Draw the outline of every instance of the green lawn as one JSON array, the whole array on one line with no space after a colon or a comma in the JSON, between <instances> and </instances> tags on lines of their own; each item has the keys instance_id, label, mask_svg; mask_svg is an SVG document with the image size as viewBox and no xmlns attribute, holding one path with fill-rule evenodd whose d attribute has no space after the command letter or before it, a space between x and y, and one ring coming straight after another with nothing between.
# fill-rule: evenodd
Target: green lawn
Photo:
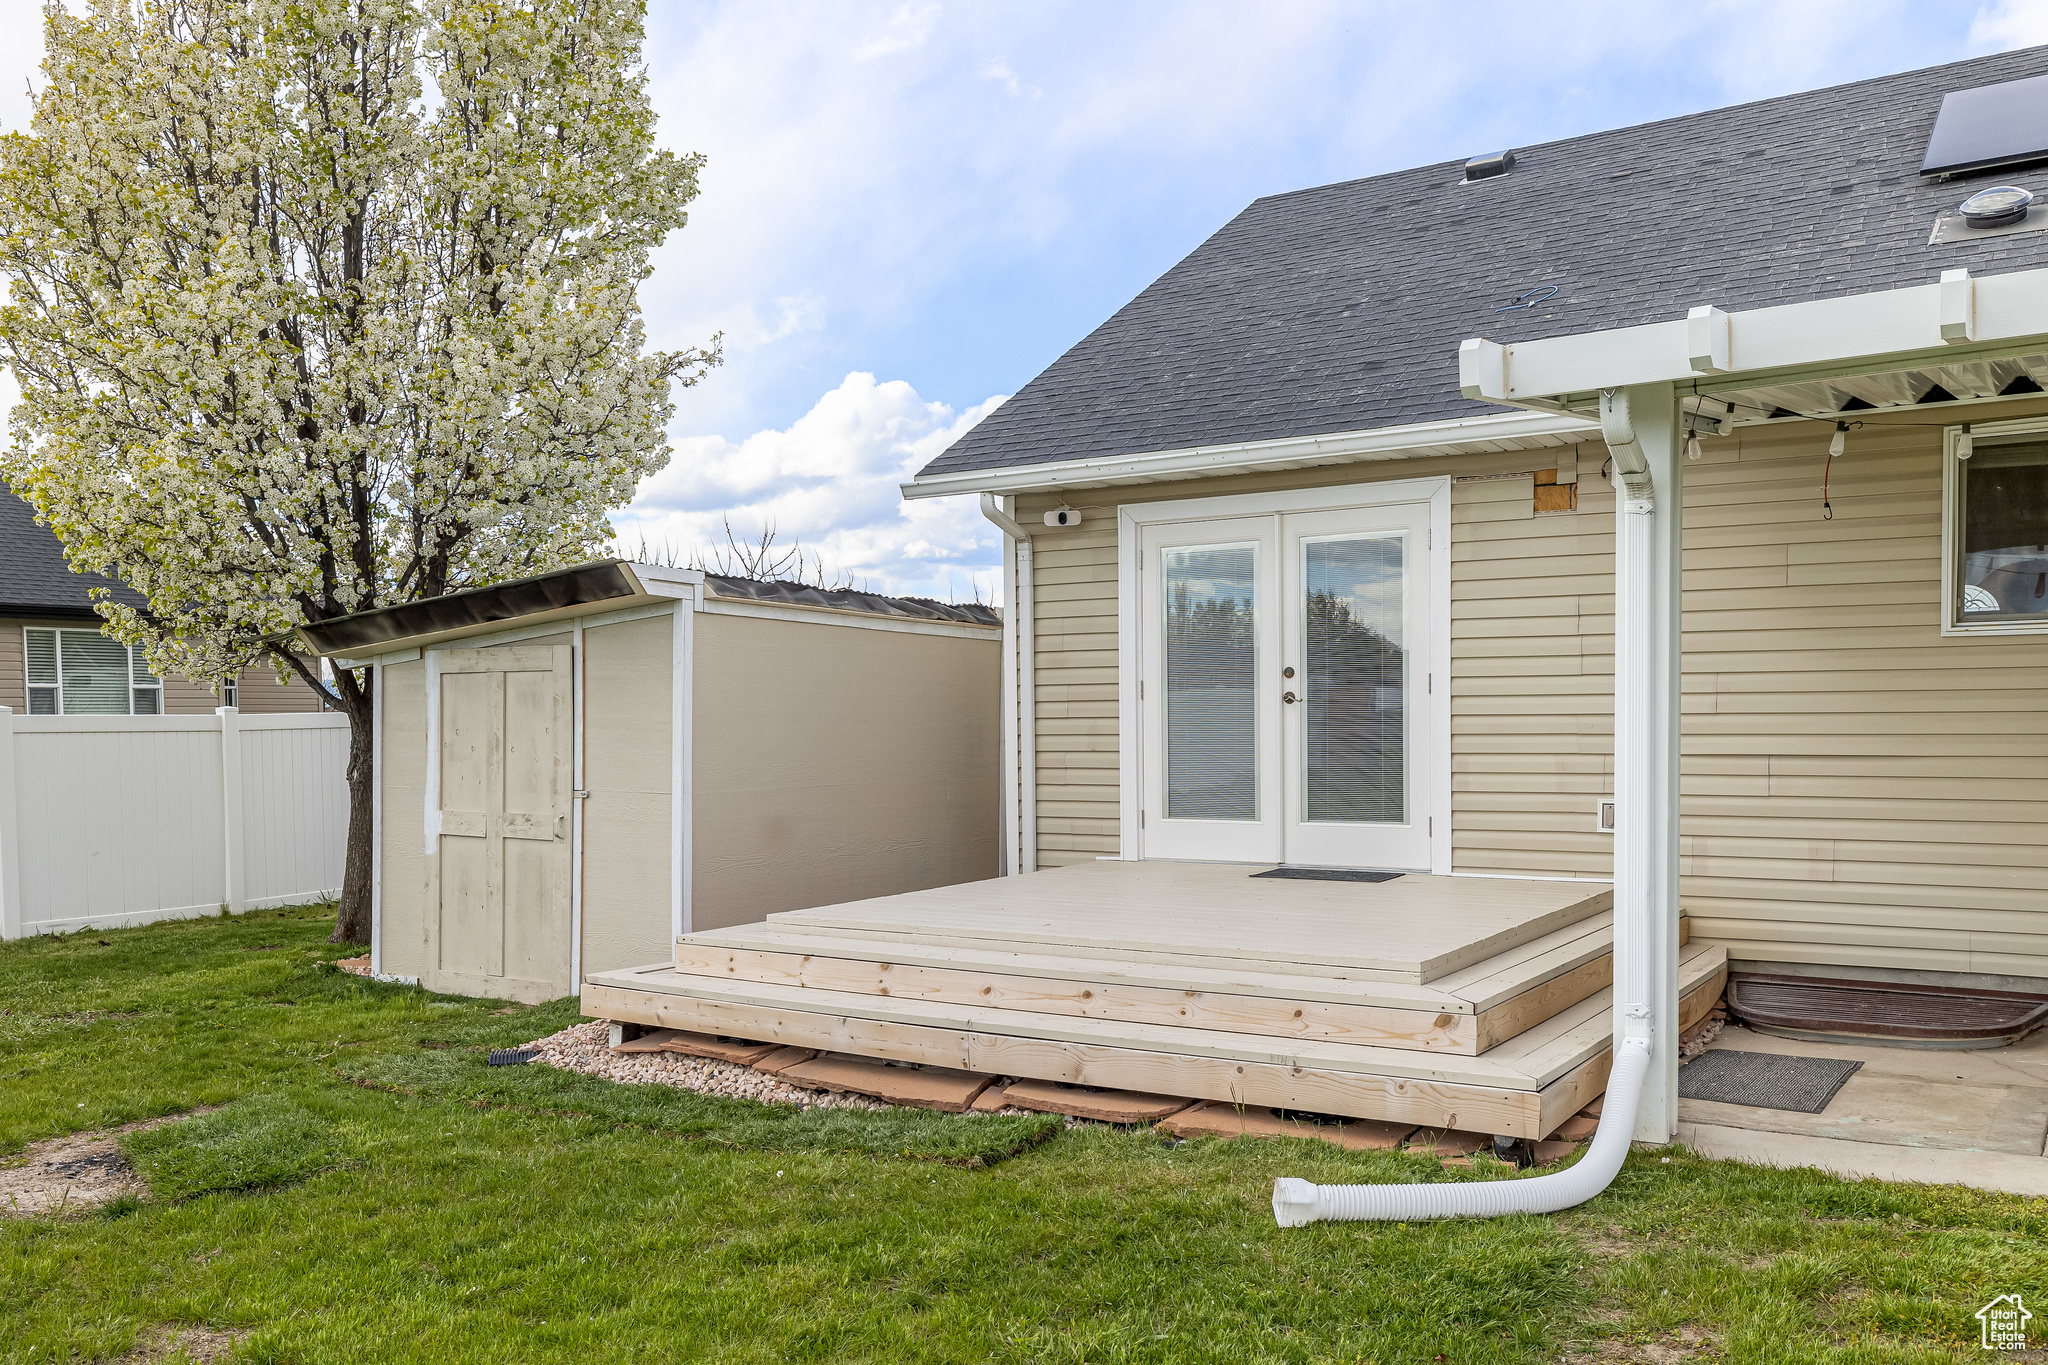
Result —
<instances>
[{"instance_id":1,"label":"green lawn","mask_svg":"<svg viewBox=\"0 0 2048 1365\"><path fill-rule=\"evenodd\" d=\"M224 1109L127 1140L156 1194L85 1218L0 1219L0 1361L111 1360L166 1323L245 1331L232 1358L269 1362L1043 1361L1547 1361L1570 1360L1901 1361L1980 1359L1972 1311L2000 1292L2048 1305L2048 1201L1770 1173L1673 1155L1637 1154L1609 1193L1573 1214L1466 1224L1273 1226L1267 1200L1275 1175L1338 1179L1459 1178L1404 1155L1350 1155L1310 1142L1167 1143L1146 1133L915 1113L796 1112L528 1070L486 1070L476 1049L519 1042L574 1020L568 1003L521 1011L360 981L325 968L331 919L293 910L0 945L0 1162L34 1139L210 1105Z\"/></svg>"}]
</instances>

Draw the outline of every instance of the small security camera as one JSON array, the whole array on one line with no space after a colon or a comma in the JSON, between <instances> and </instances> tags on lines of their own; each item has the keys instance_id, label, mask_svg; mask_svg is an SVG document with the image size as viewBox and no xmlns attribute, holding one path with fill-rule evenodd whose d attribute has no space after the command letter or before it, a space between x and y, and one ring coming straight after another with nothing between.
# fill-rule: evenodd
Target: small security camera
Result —
<instances>
[{"instance_id":1,"label":"small security camera","mask_svg":"<svg viewBox=\"0 0 2048 1365\"><path fill-rule=\"evenodd\" d=\"M1076 509L1063 505L1044 514L1044 521L1047 526L1052 527L1070 528L1079 526L1082 521L1081 513Z\"/></svg>"}]
</instances>

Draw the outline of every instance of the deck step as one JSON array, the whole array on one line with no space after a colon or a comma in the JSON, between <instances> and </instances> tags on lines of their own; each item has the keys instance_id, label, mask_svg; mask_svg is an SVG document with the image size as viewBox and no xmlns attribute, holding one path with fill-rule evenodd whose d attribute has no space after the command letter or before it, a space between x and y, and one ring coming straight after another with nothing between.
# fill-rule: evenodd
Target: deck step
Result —
<instances>
[{"instance_id":1,"label":"deck step","mask_svg":"<svg viewBox=\"0 0 2048 1365\"><path fill-rule=\"evenodd\" d=\"M1607 987L1611 980L1612 917L1605 911L1430 986L1300 978L1254 971L1173 967L1126 961L1118 963L982 946L897 943L824 931L802 932L772 925L743 927L681 937L674 947L674 967L682 974L720 980L1173 1027L1194 1027L1304 1041L1325 1041L1470 1056L1480 1055Z\"/></svg>"},{"instance_id":2,"label":"deck step","mask_svg":"<svg viewBox=\"0 0 2048 1365\"><path fill-rule=\"evenodd\" d=\"M1426 984L1611 909L1612 891L1605 883L1441 876L1415 873L1376 885L1263 879L1264 865L1152 861L1099 861L1008 877L769 916L769 925L784 929L849 931L858 936L893 936L921 942L1017 944L1166 965L1255 966L1261 970L1317 976L1341 975Z\"/></svg>"},{"instance_id":3,"label":"deck step","mask_svg":"<svg viewBox=\"0 0 2048 1365\"><path fill-rule=\"evenodd\" d=\"M689 976L669 969L639 969L593 976L584 989L583 1010L588 1015L962 1070L1447 1128L1542 1138L1604 1089L1610 1049L1610 990L1604 989L1480 1057L1457 1057L1346 1043L1288 1040L1190 1027L1175 1027ZM1724 949L1692 944L1682 954L1680 987L1687 1017L1703 1017L1718 996L1727 967Z\"/></svg>"}]
</instances>

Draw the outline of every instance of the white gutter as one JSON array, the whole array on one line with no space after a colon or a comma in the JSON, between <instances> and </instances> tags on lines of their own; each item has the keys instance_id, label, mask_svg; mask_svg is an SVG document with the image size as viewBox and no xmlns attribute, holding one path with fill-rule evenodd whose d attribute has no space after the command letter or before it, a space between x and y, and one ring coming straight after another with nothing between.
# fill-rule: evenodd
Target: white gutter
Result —
<instances>
[{"instance_id":1,"label":"white gutter","mask_svg":"<svg viewBox=\"0 0 2048 1365\"><path fill-rule=\"evenodd\" d=\"M1584 1158L1567 1170L1532 1179L1440 1184L1320 1185L1287 1176L1275 1180L1273 1207L1277 1223L1284 1228L1317 1221L1412 1220L1452 1217L1493 1217L1513 1214L1553 1212L1591 1200L1611 1183L1630 1149L1638 1095L1651 1061L1646 1019L1642 1036L1629 1035L1619 1047L1598 1129Z\"/></svg>"},{"instance_id":2,"label":"white gutter","mask_svg":"<svg viewBox=\"0 0 2048 1365\"><path fill-rule=\"evenodd\" d=\"M1457 453L1562 445L1592 438L1599 430L1598 424L1570 413L1514 411L1429 423L1321 435L1235 443L917 477L900 488L906 500L974 493L1010 493L1253 472L1265 469L1387 460Z\"/></svg>"},{"instance_id":3,"label":"white gutter","mask_svg":"<svg viewBox=\"0 0 2048 1365\"><path fill-rule=\"evenodd\" d=\"M1607 1188L1635 1139L1666 1143L1675 1128L1676 1034L1678 557L1682 494L1678 395L1670 384L1601 392L1602 426L1614 462L1616 494L1616 827L1613 977L1615 1051L1600 1122L1587 1155L1566 1171L1533 1179L1451 1184L1321 1186L1289 1177L1274 1182L1275 1219L1283 1228L1321 1220L1404 1220L1556 1211L1584 1202Z\"/></svg>"},{"instance_id":4,"label":"white gutter","mask_svg":"<svg viewBox=\"0 0 2048 1365\"><path fill-rule=\"evenodd\" d=\"M1035 647L1031 537L993 493L983 492L980 498L982 514L1004 532L1006 609L1003 625L1004 719L1003 768L1006 854L1004 872L1014 875L1036 870L1037 832L1035 719Z\"/></svg>"}]
</instances>

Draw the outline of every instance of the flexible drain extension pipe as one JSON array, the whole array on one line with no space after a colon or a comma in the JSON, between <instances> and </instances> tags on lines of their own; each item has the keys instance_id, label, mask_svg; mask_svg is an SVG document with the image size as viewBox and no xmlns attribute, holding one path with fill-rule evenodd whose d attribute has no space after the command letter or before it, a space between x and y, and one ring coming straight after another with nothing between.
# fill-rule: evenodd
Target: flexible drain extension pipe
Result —
<instances>
[{"instance_id":1,"label":"flexible drain extension pipe","mask_svg":"<svg viewBox=\"0 0 2048 1365\"><path fill-rule=\"evenodd\" d=\"M1568 1170L1536 1178L1448 1184L1319 1185L1285 1176L1275 1181L1273 1204L1276 1221L1284 1228L1318 1221L1415 1220L1456 1217L1494 1217L1519 1213L1547 1213L1578 1205L1600 1193L1613 1181L1630 1149L1639 1097L1651 1061L1648 1010L1635 1004L1625 1011L1627 1034L1618 1049L1598 1127L1586 1155Z\"/></svg>"}]
</instances>

